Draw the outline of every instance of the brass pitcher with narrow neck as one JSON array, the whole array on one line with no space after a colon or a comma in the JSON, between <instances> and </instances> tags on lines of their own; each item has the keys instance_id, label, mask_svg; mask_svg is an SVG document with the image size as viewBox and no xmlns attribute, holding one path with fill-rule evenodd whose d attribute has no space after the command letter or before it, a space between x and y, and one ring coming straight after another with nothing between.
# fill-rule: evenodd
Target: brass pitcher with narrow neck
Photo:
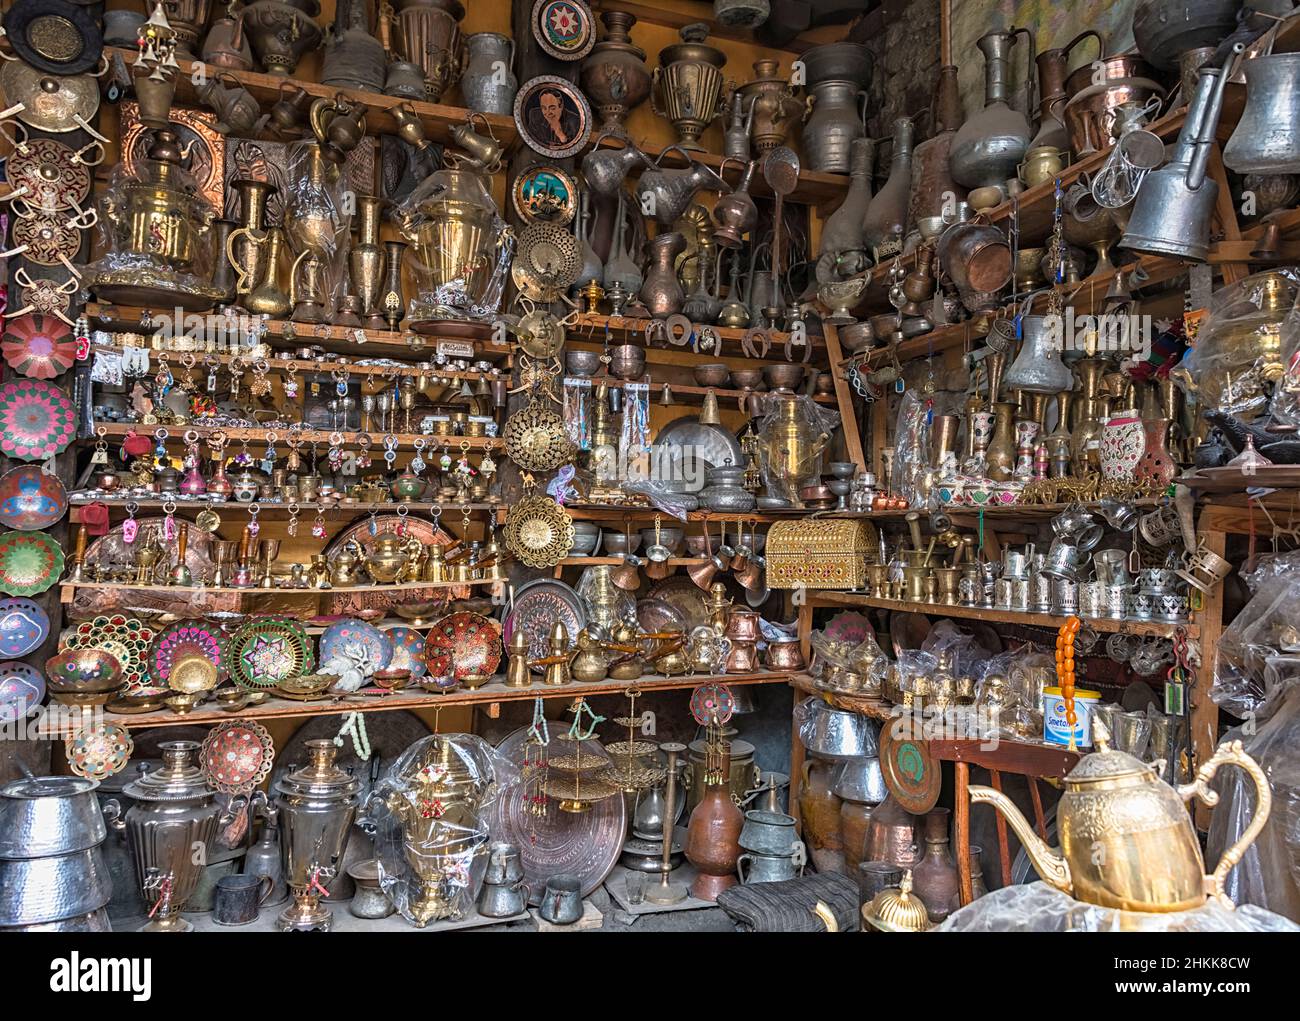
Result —
<instances>
[{"instance_id":1,"label":"brass pitcher with narrow neck","mask_svg":"<svg viewBox=\"0 0 1300 1021\"><path fill-rule=\"evenodd\" d=\"M1027 117L1009 105L1009 59L1018 34L1029 34L1025 28L1009 31L992 31L980 38L977 43L986 60L986 104L983 110L968 120L958 131L952 142L950 157L952 175L958 183L970 188L1000 185L1016 176L1017 168L1024 158L1032 133Z\"/></svg>"},{"instance_id":2,"label":"brass pitcher with narrow neck","mask_svg":"<svg viewBox=\"0 0 1300 1021\"><path fill-rule=\"evenodd\" d=\"M383 329L385 324L381 314L380 301L386 265L385 253L380 238L380 215L386 200L376 196L358 196L357 201L357 239L349 253L349 270L353 291L359 300L361 317L372 320L365 325L373 329Z\"/></svg>"},{"instance_id":3,"label":"brass pitcher with narrow neck","mask_svg":"<svg viewBox=\"0 0 1300 1021\"><path fill-rule=\"evenodd\" d=\"M281 252L284 246L284 235L279 227L267 230L264 245L260 250L258 262L262 273L261 280L242 301L243 306L253 315L266 315L273 319L282 319L289 313L291 306L290 297L279 284L278 266Z\"/></svg>"},{"instance_id":4,"label":"brass pitcher with narrow neck","mask_svg":"<svg viewBox=\"0 0 1300 1021\"><path fill-rule=\"evenodd\" d=\"M226 256L237 277L235 289L237 297L249 294L259 283L264 275L265 256L267 236L263 229L269 197L276 192L275 186L267 182L241 178L232 184L238 197L240 212L239 226L227 236L225 251Z\"/></svg>"},{"instance_id":5,"label":"brass pitcher with narrow neck","mask_svg":"<svg viewBox=\"0 0 1300 1021\"><path fill-rule=\"evenodd\" d=\"M1194 782L1174 788L1160 780L1157 769L1128 754L1109 748L1110 735L1100 720L1094 717L1093 728L1097 751L1082 758L1065 779L1057 816L1062 853L1052 851L1009 798L992 788L972 785L969 790L972 802L992 804L1011 824L1040 876L1050 885L1085 903L1126 911L1164 913L1200 909L1210 896L1228 908L1234 907L1223 886L1227 877L1262 830L1270 813L1272 793L1267 776L1238 740L1222 744L1198 770ZM1239 765L1250 777L1256 789L1256 812L1240 838L1226 850L1212 875L1206 875L1200 845L1185 803L1195 795L1211 805L1216 798L1209 785L1220 765Z\"/></svg>"}]
</instances>

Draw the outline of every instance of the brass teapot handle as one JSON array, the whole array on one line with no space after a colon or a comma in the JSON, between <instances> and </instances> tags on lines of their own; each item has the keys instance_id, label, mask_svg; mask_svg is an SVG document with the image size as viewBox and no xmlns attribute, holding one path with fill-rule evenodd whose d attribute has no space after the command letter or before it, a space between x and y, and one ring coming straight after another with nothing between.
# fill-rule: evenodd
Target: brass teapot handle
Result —
<instances>
[{"instance_id":1,"label":"brass teapot handle","mask_svg":"<svg viewBox=\"0 0 1300 1021\"><path fill-rule=\"evenodd\" d=\"M1266 824L1271 809L1272 793L1268 778L1258 763L1244 751L1242 742L1238 740L1221 744L1211 757L1199 767L1193 781L1177 788L1179 795L1185 802L1195 796L1210 808L1218 804L1219 796L1209 785L1219 767L1225 764L1237 765L1245 771L1254 782L1256 790L1256 811L1250 823L1239 839L1225 851L1213 873L1205 877L1206 893L1231 910L1236 906L1225 892L1224 885L1228 874L1242 859L1246 851L1254 842Z\"/></svg>"}]
</instances>

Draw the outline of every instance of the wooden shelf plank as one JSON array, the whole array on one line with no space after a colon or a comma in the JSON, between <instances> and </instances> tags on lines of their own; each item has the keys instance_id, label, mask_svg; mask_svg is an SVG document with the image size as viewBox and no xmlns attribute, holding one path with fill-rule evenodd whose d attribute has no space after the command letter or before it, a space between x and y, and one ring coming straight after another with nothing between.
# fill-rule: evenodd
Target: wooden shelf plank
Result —
<instances>
[{"instance_id":1,"label":"wooden shelf plank","mask_svg":"<svg viewBox=\"0 0 1300 1021\"><path fill-rule=\"evenodd\" d=\"M184 433L193 430L201 439L217 432L224 433L228 441L265 441L269 432L275 432L280 442L287 439L289 429L222 427L191 424L168 426L168 442L183 442ZM465 443L471 449L495 449L501 446L502 440L492 437L473 437L394 433L399 448L413 448L417 439L436 447L446 442L458 447ZM150 437L159 426L137 423L95 422L94 430L104 429L106 437L123 436L132 430ZM372 453L382 455L384 434L379 432L367 434L354 431L341 432L344 447L357 447L359 437L366 435L370 436ZM299 433L303 444L315 443L328 445L332 430L304 429ZM94 436L82 441L90 443Z\"/></svg>"},{"instance_id":2,"label":"wooden shelf plank","mask_svg":"<svg viewBox=\"0 0 1300 1021\"><path fill-rule=\"evenodd\" d=\"M1056 630L1072 618L1064 616L980 607L876 598L865 593L847 592L815 591L808 594L807 598L813 602L834 605L868 607L924 614L932 616L979 620L991 623L1007 623ZM1193 622L1174 623L1170 622L1084 618L1084 624L1099 632L1171 638L1180 627L1190 638L1199 636L1199 625Z\"/></svg>"},{"instance_id":3,"label":"wooden shelf plank","mask_svg":"<svg viewBox=\"0 0 1300 1021\"><path fill-rule=\"evenodd\" d=\"M327 589L278 587L270 588L257 587L142 585L118 582L70 581L60 582L60 588L67 590L88 589L144 592L180 595L191 592L195 595L226 594L318 597L341 594L375 592L410 593L426 590L446 589L497 584L497 580L479 579L469 581L396 583L342 586Z\"/></svg>"}]
</instances>

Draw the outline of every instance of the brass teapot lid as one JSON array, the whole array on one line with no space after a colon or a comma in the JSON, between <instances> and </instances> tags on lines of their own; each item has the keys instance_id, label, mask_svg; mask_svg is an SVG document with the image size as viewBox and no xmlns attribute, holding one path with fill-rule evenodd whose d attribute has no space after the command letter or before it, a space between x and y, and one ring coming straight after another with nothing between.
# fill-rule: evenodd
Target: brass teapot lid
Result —
<instances>
[{"instance_id":1,"label":"brass teapot lid","mask_svg":"<svg viewBox=\"0 0 1300 1021\"><path fill-rule=\"evenodd\" d=\"M1093 737L1097 750L1083 757L1064 779L1073 790L1104 782L1111 783L1122 780L1149 783L1157 779L1153 769L1132 755L1110 747L1111 734L1102 721L1095 716L1092 721Z\"/></svg>"},{"instance_id":2,"label":"brass teapot lid","mask_svg":"<svg viewBox=\"0 0 1300 1021\"><path fill-rule=\"evenodd\" d=\"M193 741L171 741L160 744L163 762L160 768L150 771L123 787L123 794L139 801L182 801L213 796L215 792L209 788L205 774L199 763L200 743Z\"/></svg>"},{"instance_id":3,"label":"brass teapot lid","mask_svg":"<svg viewBox=\"0 0 1300 1021\"><path fill-rule=\"evenodd\" d=\"M862 907L862 917L864 922L881 931L890 932L919 932L929 930L931 923L927 911L922 901L912 893L912 870L905 871L898 888L886 888L876 895L870 903Z\"/></svg>"}]
</instances>

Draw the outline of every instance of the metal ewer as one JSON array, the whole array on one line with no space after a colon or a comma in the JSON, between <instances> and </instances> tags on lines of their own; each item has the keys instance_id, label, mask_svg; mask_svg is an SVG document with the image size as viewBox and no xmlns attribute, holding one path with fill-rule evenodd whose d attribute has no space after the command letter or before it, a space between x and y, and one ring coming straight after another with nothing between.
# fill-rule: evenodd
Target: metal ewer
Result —
<instances>
[{"instance_id":1,"label":"metal ewer","mask_svg":"<svg viewBox=\"0 0 1300 1021\"><path fill-rule=\"evenodd\" d=\"M282 860L285 877L294 901L277 919L281 931L330 931L332 914L320 901L337 872L348 842L359 799L360 780L334 764L337 750L331 739L306 742L310 758L309 764L288 774L276 783L274 812L282 833Z\"/></svg>"}]
</instances>

